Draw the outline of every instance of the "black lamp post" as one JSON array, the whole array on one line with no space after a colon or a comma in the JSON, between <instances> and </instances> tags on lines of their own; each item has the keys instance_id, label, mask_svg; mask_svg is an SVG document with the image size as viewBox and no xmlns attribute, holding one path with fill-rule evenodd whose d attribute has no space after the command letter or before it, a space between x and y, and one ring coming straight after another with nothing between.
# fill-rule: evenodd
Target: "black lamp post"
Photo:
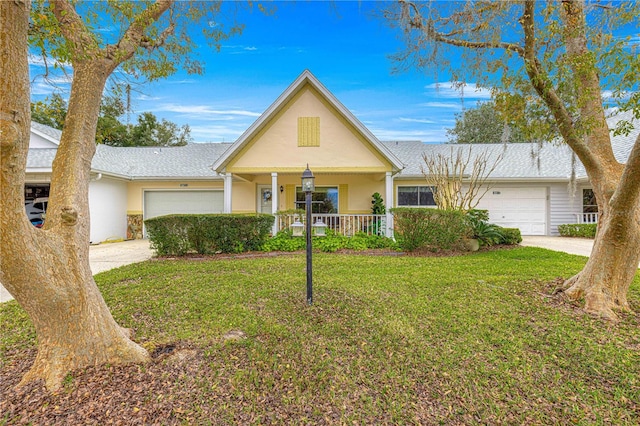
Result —
<instances>
[{"instance_id":1,"label":"black lamp post","mask_svg":"<svg viewBox=\"0 0 640 426\"><path fill-rule=\"evenodd\" d=\"M312 223L311 204L312 198L312 194L315 188L314 180L315 178L308 165L302 176L302 189L305 193L306 225L306 256L307 288L307 302L310 306L313 301L312 276L312 241L311 237Z\"/></svg>"}]
</instances>

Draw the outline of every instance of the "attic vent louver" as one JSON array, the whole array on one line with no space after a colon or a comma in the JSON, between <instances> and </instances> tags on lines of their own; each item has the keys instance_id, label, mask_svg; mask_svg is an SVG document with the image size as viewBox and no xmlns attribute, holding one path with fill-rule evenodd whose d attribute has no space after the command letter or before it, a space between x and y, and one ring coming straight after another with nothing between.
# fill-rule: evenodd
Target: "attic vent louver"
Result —
<instances>
[{"instance_id":1,"label":"attic vent louver","mask_svg":"<svg viewBox=\"0 0 640 426\"><path fill-rule=\"evenodd\" d=\"M298 117L298 147L319 147L320 143L320 117Z\"/></svg>"}]
</instances>

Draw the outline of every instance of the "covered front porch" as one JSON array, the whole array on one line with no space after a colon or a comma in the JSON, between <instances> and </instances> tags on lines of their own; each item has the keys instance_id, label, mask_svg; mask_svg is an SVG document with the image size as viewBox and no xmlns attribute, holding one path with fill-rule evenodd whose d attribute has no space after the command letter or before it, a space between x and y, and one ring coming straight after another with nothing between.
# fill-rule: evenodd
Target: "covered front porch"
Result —
<instances>
[{"instance_id":1,"label":"covered front porch","mask_svg":"<svg viewBox=\"0 0 640 426\"><path fill-rule=\"evenodd\" d=\"M322 170L314 173L316 186L312 196L311 210L314 224L319 221L338 234L349 236L362 232L372 235L392 236L393 220L390 210L394 206L393 172L356 172L346 173L327 172ZM301 186L301 176L303 168L295 171L259 173L225 173L224 178L224 203L223 212L228 213L250 213L254 212L272 214L277 217L272 230L273 235L285 229L289 229L296 220L304 221L305 195ZM377 215L372 214L372 198L374 193L378 193L382 196L387 214Z\"/></svg>"}]
</instances>

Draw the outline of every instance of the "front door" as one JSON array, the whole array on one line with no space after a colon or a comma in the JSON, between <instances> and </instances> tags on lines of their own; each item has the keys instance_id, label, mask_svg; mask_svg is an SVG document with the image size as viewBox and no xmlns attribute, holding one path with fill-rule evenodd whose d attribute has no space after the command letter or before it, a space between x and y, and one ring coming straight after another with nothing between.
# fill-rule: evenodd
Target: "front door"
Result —
<instances>
[{"instance_id":1,"label":"front door","mask_svg":"<svg viewBox=\"0 0 640 426\"><path fill-rule=\"evenodd\" d=\"M271 186L258 186L258 196L259 198L258 203L259 213L263 213L270 214L272 213L272 190Z\"/></svg>"}]
</instances>

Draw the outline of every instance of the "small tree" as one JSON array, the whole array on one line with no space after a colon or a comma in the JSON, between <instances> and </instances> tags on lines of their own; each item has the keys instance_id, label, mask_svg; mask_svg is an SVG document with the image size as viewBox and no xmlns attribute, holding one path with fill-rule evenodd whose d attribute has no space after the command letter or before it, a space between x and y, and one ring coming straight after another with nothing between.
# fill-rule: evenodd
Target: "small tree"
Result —
<instances>
[{"instance_id":1,"label":"small tree","mask_svg":"<svg viewBox=\"0 0 640 426\"><path fill-rule=\"evenodd\" d=\"M492 160L486 150L473 157L471 148L451 147L449 155L439 153L432 155L423 154L424 165L422 167L422 172L428 185L434 188L433 195L438 209L468 211L475 208L483 197L491 187L487 182L490 175L495 169L504 156L499 155Z\"/></svg>"},{"instance_id":2,"label":"small tree","mask_svg":"<svg viewBox=\"0 0 640 426\"><path fill-rule=\"evenodd\" d=\"M386 213L386 209L384 203L384 201L380 193L377 192L372 195L372 214L377 215L381 215Z\"/></svg>"}]
</instances>

